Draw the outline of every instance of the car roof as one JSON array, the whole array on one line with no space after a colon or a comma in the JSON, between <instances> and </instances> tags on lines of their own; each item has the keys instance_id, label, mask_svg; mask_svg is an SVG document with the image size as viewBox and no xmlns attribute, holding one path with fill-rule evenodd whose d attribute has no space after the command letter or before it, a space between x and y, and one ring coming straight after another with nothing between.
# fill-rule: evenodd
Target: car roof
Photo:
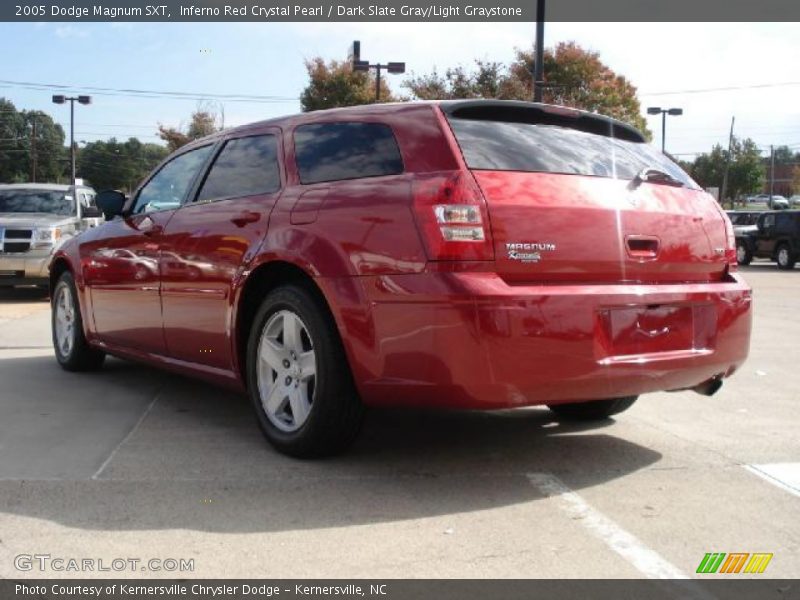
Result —
<instances>
[{"instance_id":1,"label":"car roof","mask_svg":"<svg viewBox=\"0 0 800 600\"><path fill-rule=\"evenodd\" d=\"M192 142L192 147L222 136L244 132L251 129L269 126L294 126L299 124L326 121L341 121L352 118L360 119L415 110L422 106L439 106L446 114L455 116L480 111L494 110L501 113L512 111L528 111L558 115L595 123L598 130L610 126L616 135L635 142L646 142L644 136L633 126L613 118L587 111L564 106L512 100L471 99L467 100L447 100L382 103L333 108L296 114L255 122L219 132Z\"/></svg>"}]
</instances>

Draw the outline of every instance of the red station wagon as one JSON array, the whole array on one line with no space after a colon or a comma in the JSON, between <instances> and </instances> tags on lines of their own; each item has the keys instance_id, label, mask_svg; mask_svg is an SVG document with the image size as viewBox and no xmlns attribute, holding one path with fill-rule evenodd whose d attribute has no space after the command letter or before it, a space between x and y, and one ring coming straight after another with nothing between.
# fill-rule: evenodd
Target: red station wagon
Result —
<instances>
[{"instance_id":1,"label":"red station wagon","mask_svg":"<svg viewBox=\"0 0 800 600\"><path fill-rule=\"evenodd\" d=\"M64 243L50 265L53 337L57 361L68 371L100 368L107 353L198 376L248 392L265 435L278 450L296 456L319 456L341 450L356 437L365 406L391 405L488 409L546 405L562 418L602 419L628 408L643 392L690 389L710 395L745 361L751 328L751 290L736 272L736 251L731 224L715 201L631 126L602 116L561 107L521 102L456 101L366 106L315 112L239 127L193 142L166 159L127 201L119 192L100 193L96 201L108 221Z\"/></svg>"}]
</instances>

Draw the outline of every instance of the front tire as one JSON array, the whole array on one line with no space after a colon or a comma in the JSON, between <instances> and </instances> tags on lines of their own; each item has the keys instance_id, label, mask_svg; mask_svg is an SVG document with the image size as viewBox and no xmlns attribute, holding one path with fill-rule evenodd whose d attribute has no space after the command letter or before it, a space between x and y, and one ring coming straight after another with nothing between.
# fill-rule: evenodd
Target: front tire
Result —
<instances>
[{"instance_id":1,"label":"front tire","mask_svg":"<svg viewBox=\"0 0 800 600\"><path fill-rule=\"evenodd\" d=\"M358 433L363 418L363 408L355 389L347 360L335 326L324 304L307 290L294 284L277 288L269 293L255 317L248 342L247 359L248 390L262 431L270 443L282 453L299 458L319 457L338 453L350 445Z\"/></svg>"},{"instance_id":2,"label":"front tire","mask_svg":"<svg viewBox=\"0 0 800 600\"><path fill-rule=\"evenodd\" d=\"M566 420L583 421L589 421L602 420L626 410L632 406L639 396L631 396L613 399L552 405L548 405L548 408L560 417Z\"/></svg>"},{"instance_id":3,"label":"front tire","mask_svg":"<svg viewBox=\"0 0 800 600\"><path fill-rule=\"evenodd\" d=\"M67 271L60 276L54 290L51 311L51 325L53 344L57 361L64 370L77 372L101 369L105 359L105 353L90 346L87 341L84 332L81 313L74 279L71 273Z\"/></svg>"},{"instance_id":4,"label":"front tire","mask_svg":"<svg viewBox=\"0 0 800 600\"><path fill-rule=\"evenodd\" d=\"M783 243L778 246L776 254L776 260L778 268L782 270L792 270L794 267L796 262L796 258L788 244Z\"/></svg>"}]
</instances>

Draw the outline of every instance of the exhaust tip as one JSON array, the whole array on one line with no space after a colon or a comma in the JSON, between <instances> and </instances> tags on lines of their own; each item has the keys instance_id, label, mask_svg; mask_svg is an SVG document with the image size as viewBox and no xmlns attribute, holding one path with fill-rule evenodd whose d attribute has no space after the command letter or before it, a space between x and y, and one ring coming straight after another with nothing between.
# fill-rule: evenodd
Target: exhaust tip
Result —
<instances>
[{"instance_id":1,"label":"exhaust tip","mask_svg":"<svg viewBox=\"0 0 800 600\"><path fill-rule=\"evenodd\" d=\"M691 389L697 393L706 396L712 396L722 387L723 383L722 376L718 375L706 381Z\"/></svg>"}]
</instances>

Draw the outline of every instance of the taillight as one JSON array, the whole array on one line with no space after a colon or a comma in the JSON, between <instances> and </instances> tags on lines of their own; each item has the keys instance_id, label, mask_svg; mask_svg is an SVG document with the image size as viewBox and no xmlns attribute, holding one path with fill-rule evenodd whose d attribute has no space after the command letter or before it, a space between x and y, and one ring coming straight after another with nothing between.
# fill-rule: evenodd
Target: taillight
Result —
<instances>
[{"instance_id":1,"label":"taillight","mask_svg":"<svg viewBox=\"0 0 800 600\"><path fill-rule=\"evenodd\" d=\"M728 266L728 271L736 271L738 264L737 255L735 233L731 222L728 216L723 213L723 218L725 223L726 241L725 255Z\"/></svg>"},{"instance_id":2,"label":"taillight","mask_svg":"<svg viewBox=\"0 0 800 600\"><path fill-rule=\"evenodd\" d=\"M494 260L494 253L485 201L477 185L469 173L462 172L449 172L441 174L417 177L413 183L414 211L429 260Z\"/></svg>"}]
</instances>

